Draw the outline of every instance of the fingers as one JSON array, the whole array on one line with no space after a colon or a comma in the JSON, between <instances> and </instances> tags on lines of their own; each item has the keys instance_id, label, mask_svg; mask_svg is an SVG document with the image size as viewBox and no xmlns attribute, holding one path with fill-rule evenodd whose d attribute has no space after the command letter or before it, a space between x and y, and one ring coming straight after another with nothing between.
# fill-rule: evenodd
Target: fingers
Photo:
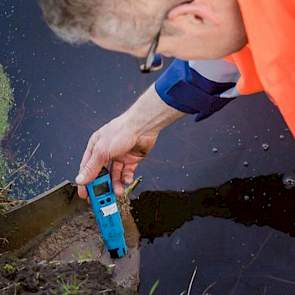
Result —
<instances>
[{"instance_id":1,"label":"fingers","mask_svg":"<svg viewBox=\"0 0 295 295\"><path fill-rule=\"evenodd\" d=\"M79 197L83 199L87 199L88 198L88 194L85 186L78 186L78 193Z\"/></svg>"},{"instance_id":2,"label":"fingers","mask_svg":"<svg viewBox=\"0 0 295 295\"><path fill-rule=\"evenodd\" d=\"M138 165L138 163L134 163L132 164L128 164L124 165L123 172L122 170L122 175L121 180L122 178L123 183L127 184L131 184L134 180L134 174L136 169Z\"/></svg>"},{"instance_id":3,"label":"fingers","mask_svg":"<svg viewBox=\"0 0 295 295\"><path fill-rule=\"evenodd\" d=\"M99 137L95 132L90 138L87 145L86 149L83 155L82 160L80 164L80 171L84 168L86 164L89 160L92 154L92 151Z\"/></svg>"},{"instance_id":4,"label":"fingers","mask_svg":"<svg viewBox=\"0 0 295 295\"><path fill-rule=\"evenodd\" d=\"M92 153L89 159L79 173L79 174L76 179L77 184L84 185L90 182L97 177L97 176L101 170L104 164L107 160L107 154L104 150L102 146L99 141L94 147L92 151Z\"/></svg>"},{"instance_id":5,"label":"fingers","mask_svg":"<svg viewBox=\"0 0 295 295\"><path fill-rule=\"evenodd\" d=\"M93 134L90 138L88 142L87 146L82 158L80 165L80 173L85 167L85 166L91 157L92 151L96 141L98 138L99 137L95 134ZM88 198L88 194L85 186L78 186L78 193L79 197L83 199L87 199ZM77 183L77 178L76 181Z\"/></svg>"},{"instance_id":6,"label":"fingers","mask_svg":"<svg viewBox=\"0 0 295 295\"><path fill-rule=\"evenodd\" d=\"M134 174L136 169L138 165L138 163L133 163L125 164L124 166L124 163L119 161L114 161L112 164L111 172L114 191L117 196L121 196L123 194L124 190L124 185L126 184L130 184L133 182L134 178Z\"/></svg>"},{"instance_id":7,"label":"fingers","mask_svg":"<svg viewBox=\"0 0 295 295\"><path fill-rule=\"evenodd\" d=\"M113 187L114 191L117 196L121 196L122 195L124 191L123 184L121 180L122 173L124 165L123 163L118 161L114 161L112 164L111 171Z\"/></svg>"}]
</instances>

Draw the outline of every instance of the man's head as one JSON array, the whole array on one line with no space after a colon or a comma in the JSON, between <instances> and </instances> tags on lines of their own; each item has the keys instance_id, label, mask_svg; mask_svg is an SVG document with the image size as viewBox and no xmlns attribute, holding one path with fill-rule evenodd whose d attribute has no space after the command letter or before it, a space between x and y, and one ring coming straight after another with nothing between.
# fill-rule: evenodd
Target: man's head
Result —
<instances>
[{"instance_id":1,"label":"man's head","mask_svg":"<svg viewBox=\"0 0 295 295\"><path fill-rule=\"evenodd\" d=\"M39 0L46 20L50 27L63 39L72 43L81 43L91 41L98 45L107 49L124 52L139 56L145 56L155 36L161 30L158 52L168 56L172 56L184 59L198 59L219 58L234 52L243 47L247 40L237 0L196 0L192 1L174 0L55 0Z\"/></svg>"}]
</instances>

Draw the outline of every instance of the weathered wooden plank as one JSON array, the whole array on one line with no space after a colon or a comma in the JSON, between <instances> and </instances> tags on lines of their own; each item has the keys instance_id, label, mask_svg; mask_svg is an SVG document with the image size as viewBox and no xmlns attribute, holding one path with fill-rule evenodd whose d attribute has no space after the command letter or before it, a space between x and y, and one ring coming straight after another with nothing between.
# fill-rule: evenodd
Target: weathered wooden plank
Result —
<instances>
[{"instance_id":1,"label":"weathered wooden plank","mask_svg":"<svg viewBox=\"0 0 295 295\"><path fill-rule=\"evenodd\" d=\"M35 245L43 237L66 219L76 213L85 210L88 206L82 201L78 197L76 188L71 186L70 182L66 181L52 189L30 200L24 205L14 209L0 216L0 238L2 238L0 242L0 253L3 253L7 251L17 251L19 253L26 251Z\"/></svg>"}]
</instances>

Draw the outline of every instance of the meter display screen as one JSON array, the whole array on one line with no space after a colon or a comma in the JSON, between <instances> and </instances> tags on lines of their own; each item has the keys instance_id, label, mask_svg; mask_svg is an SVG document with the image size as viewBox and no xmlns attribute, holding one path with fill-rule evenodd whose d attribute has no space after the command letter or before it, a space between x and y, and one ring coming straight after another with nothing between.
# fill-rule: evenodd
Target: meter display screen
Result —
<instances>
[{"instance_id":1,"label":"meter display screen","mask_svg":"<svg viewBox=\"0 0 295 295\"><path fill-rule=\"evenodd\" d=\"M105 194L110 192L110 188L109 187L108 182L104 182L104 183L94 186L93 188L95 196L97 196L97 197Z\"/></svg>"}]
</instances>

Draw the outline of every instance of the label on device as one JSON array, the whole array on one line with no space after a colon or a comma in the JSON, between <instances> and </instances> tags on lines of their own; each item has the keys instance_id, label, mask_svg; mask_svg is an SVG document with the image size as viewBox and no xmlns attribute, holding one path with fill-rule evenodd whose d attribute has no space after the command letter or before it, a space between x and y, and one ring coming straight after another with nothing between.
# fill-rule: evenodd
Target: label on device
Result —
<instances>
[{"instance_id":1,"label":"label on device","mask_svg":"<svg viewBox=\"0 0 295 295\"><path fill-rule=\"evenodd\" d=\"M114 203L110 205L105 207L101 208L101 210L104 216L108 216L113 214L117 212L118 212L118 208L116 203Z\"/></svg>"}]
</instances>

